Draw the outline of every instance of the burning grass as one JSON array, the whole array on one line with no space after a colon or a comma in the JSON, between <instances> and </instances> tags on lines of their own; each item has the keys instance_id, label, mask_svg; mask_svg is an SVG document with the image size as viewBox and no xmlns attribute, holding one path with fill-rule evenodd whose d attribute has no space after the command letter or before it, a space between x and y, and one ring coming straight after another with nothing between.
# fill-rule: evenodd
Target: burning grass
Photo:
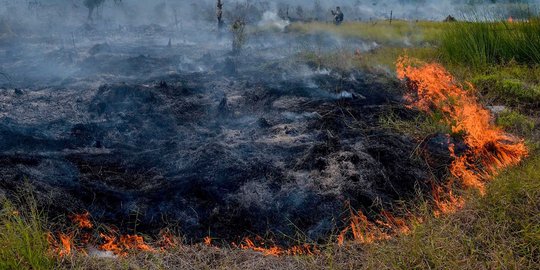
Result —
<instances>
[{"instance_id":1,"label":"burning grass","mask_svg":"<svg viewBox=\"0 0 540 270\"><path fill-rule=\"evenodd\" d=\"M467 203L463 210L437 218L431 217L428 208L422 208L416 211L424 213L423 223L413 223L409 232L387 241L379 241L366 246L351 242L342 246L332 245L321 248L320 253L313 256L289 256L283 257L265 256L258 252L208 246L203 244L195 245L176 244L165 252L148 252L134 251L123 257L111 258L78 254L57 261L49 257L46 234L40 225L42 216L36 215L36 219L21 218L16 224L21 229L35 228L32 234L16 232L11 239L19 244L0 249L0 254L12 256L13 260L2 256L2 269L17 269L34 267L34 269L229 269L491 269L503 266L515 269L537 269L537 260L540 255L540 186L540 157L534 157L518 166L502 173L486 186L486 196L480 197L474 191L465 195ZM14 208L9 204L4 204L1 219L2 226L12 219ZM6 243L6 230L4 226L0 232L2 243ZM33 235L32 241L21 241L19 235ZM31 251L32 255L24 254ZM180 239L172 238L175 242Z\"/></svg>"},{"instance_id":2,"label":"burning grass","mask_svg":"<svg viewBox=\"0 0 540 270\"><path fill-rule=\"evenodd\" d=\"M345 269L364 267L394 269L427 268L468 268L473 269L492 268L498 265L509 265L518 268L531 268L538 255L538 192L540 188L532 183L537 178L538 159L534 159L522 168L527 174L519 174L520 168L504 174L491 186L485 183L501 169L517 164L527 153L523 142L506 134L494 125L489 112L481 106L471 92L458 83L442 66L421 63L403 57L397 70L400 77L408 80L409 86L414 93L408 100L411 106L430 114L414 120L422 125L417 134L440 132L449 133L464 140L468 147L466 153L458 153L450 146L454 161L451 168L453 177L459 180L462 186L474 188L487 193L487 197L479 197L473 192L463 198L452 193L452 186L434 186L433 191L436 219L431 217L433 212L425 212L421 220L428 220L423 224L414 218L402 219L383 212L379 220L371 221L360 211L351 211L350 224L336 236L340 245L331 244L321 247L299 246L288 249L277 247L261 239L246 238L234 248L223 247L215 248L210 237L205 238L203 243L195 245L184 245L178 237L164 234L162 239L149 243L140 235L122 235L112 231L104 232L92 231L96 228L87 212L69 217L79 230L69 233L52 235L48 238L53 250L60 257L59 266L67 268L101 268L105 269L132 268L158 269L163 268L212 268L243 269L247 268L316 269L328 268ZM46 268L53 268L49 255L50 249L37 247L35 256L23 255L26 265L32 266L35 261ZM92 243L101 250L117 255L116 259L99 258L104 256L85 256L85 248L90 230L99 243ZM37 237L46 237L38 220L22 219L18 225L35 229ZM388 125L403 128L407 133L416 132L396 118L387 117ZM511 176L510 185L497 184ZM531 183L517 181L521 177L528 177ZM522 207L511 213L506 212L514 207ZM366 254L362 250L365 244L369 244ZM9 221L12 216L6 215L1 218ZM27 241L20 245L35 245ZM490 234L492 230L496 230L495 236ZM513 219L525 221L516 223ZM6 254L13 254L8 248Z\"/></svg>"},{"instance_id":3,"label":"burning grass","mask_svg":"<svg viewBox=\"0 0 540 270\"><path fill-rule=\"evenodd\" d=\"M459 180L464 187L477 189L484 193L484 182L501 169L517 164L529 153L523 141L505 133L493 124L491 113L480 105L476 98L453 78L440 64L428 64L402 56L397 63L398 77L407 80L408 87L413 90L406 98L411 106L429 113L437 111L442 113L444 122L451 126L453 133L462 137L468 148L464 154L460 155L456 153L454 144L450 144L450 151L454 159L450 169L451 174Z\"/></svg>"},{"instance_id":4,"label":"burning grass","mask_svg":"<svg viewBox=\"0 0 540 270\"><path fill-rule=\"evenodd\" d=\"M427 218L423 224L418 224L410 234L401 236L390 241L376 243L367 247L365 255L366 261L364 267L368 269L496 269L502 267L510 269L538 269L538 260L540 253L540 183L540 158L536 157L527 161L521 166L508 170L497 177L486 187L486 196L479 197L474 191L465 196L467 203L464 209L453 214L436 218Z\"/></svg>"}]
</instances>

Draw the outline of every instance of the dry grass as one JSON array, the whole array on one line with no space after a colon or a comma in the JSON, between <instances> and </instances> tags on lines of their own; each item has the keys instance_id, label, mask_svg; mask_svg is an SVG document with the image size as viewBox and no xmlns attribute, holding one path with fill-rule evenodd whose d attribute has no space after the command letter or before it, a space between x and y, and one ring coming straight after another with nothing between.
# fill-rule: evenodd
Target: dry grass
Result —
<instances>
[{"instance_id":1,"label":"dry grass","mask_svg":"<svg viewBox=\"0 0 540 270\"><path fill-rule=\"evenodd\" d=\"M360 269L362 265L362 253L359 246L352 246L340 248L328 248L316 256L295 256L281 257L265 256L256 252L222 248L209 247L201 245L185 246L165 252L145 253L132 254L126 257L114 259L83 256L76 256L63 261L59 269L98 269L102 270L109 269L236 269L240 270L247 269L289 269L293 270L302 269Z\"/></svg>"}]
</instances>

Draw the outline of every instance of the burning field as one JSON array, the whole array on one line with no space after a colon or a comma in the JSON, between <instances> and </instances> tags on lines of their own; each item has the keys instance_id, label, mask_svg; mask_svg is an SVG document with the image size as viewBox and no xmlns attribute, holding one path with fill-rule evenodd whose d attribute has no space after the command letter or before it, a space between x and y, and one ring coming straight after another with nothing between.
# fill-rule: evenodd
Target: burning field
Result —
<instances>
[{"instance_id":1,"label":"burning field","mask_svg":"<svg viewBox=\"0 0 540 270\"><path fill-rule=\"evenodd\" d=\"M493 113L478 100L474 85L456 80L441 64L424 62L404 54L396 61L395 70L352 68L351 61L362 61L362 56L381 49L381 45L367 40L317 33L303 33L286 30L289 23L267 12L257 29L246 32L249 38L215 30L213 25L205 24L179 29L178 23L167 27L155 24L109 26L98 23L81 26L68 35L53 31L52 37L33 30L7 38L0 43L0 71L6 74L0 85L0 198L14 202L20 208L30 196L37 212L45 213L49 251L61 259L75 255L118 258L134 252L157 253L192 245L221 249L249 250L268 256L316 256L329 246L346 246L352 243L369 244L407 234L426 218L408 207L425 202L433 216L439 217L454 213L466 206L465 193L475 190L479 197L486 193L486 184L502 170L518 164L530 154L525 141L495 125ZM384 121L389 114L404 121L428 115L446 129L421 138L390 128ZM307 52L332 53L337 49L356 53L331 67L300 56Z\"/></svg>"}]
</instances>

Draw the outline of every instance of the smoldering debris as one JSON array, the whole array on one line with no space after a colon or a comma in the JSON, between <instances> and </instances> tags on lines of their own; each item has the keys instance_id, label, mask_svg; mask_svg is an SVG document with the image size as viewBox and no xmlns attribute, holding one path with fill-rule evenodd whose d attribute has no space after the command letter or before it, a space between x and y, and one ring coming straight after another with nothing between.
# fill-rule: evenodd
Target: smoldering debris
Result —
<instances>
[{"instance_id":1,"label":"smoldering debris","mask_svg":"<svg viewBox=\"0 0 540 270\"><path fill-rule=\"evenodd\" d=\"M167 224L177 224L187 236L200 240L210 230L213 235L232 240L249 232L260 234L270 231L293 234L297 228L307 232L312 239L324 239L342 220L345 201L350 201L357 207L388 206L395 200L411 197L417 182L429 178L425 166L409 158L415 145L411 140L376 127L380 111L367 105L383 105L396 99L383 88L396 86L391 84L376 85L366 74L350 88L367 99L334 100L312 96L309 89L302 89L293 81L283 81L279 88L267 87L264 80L253 80L247 88L243 79L228 84L225 77L217 78L202 74L197 78L185 76L160 78L167 86L119 84L106 85L94 90L86 90L85 96L58 103L62 95L28 95L3 101L14 104L12 108L3 110L4 118L11 121L1 125L2 143L2 189L14 191L25 178L36 187L40 201L52 213L69 213L87 210L97 219L126 229L137 215L138 230L158 231ZM24 115L16 113L19 106L32 103L35 108ZM211 93L222 90L227 96L227 105L220 105L223 100ZM332 75L323 75L318 80L335 81ZM228 114L224 115L219 106L227 106ZM259 127L262 120L266 128ZM61 107L71 108L62 112Z\"/></svg>"},{"instance_id":2,"label":"smoldering debris","mask_svg":"<svg viewBox=\"0 0 540 270\"><path fill-rule=\"evenodd\" d=\"M263 234L268 231L293 234L300 229L316 240L324 239L344 221L343 209L347 200L359 208L390 207L395 200L409 198L428 176L424 165L409 158L415 145L412 140L378 127L381 110L389 106L399 106L399 84L383 75L358 73L346 75L330 71L318 72L305 63L301 69L285 60L268 59L272 54L246 54L235 61L238 69L233 75L225 71L230 57L226 51L208 51L216 57L203 57L198 62L205 67L205 71L168 70L182 60L164 48L148 46L147 55L130 56L125 53L140 54L146 47L122 48L115 44L100 43L83 50L90 52L77 63L75 76L44 88L48 81L28 78L24 95L4 91L2 98L0 134L2 189L14 195L21 182L28 181L35 187L39 203L53 215L89 211L96 220L129 230L136 221L138 231L156 232L166 226L176 225L191 239L201 239L209 232L224 239L235 240L247 234ZM273 65L257 65L272 60ZM95 78L106 83L90 82ZM189 46L178 51L193 49Z\"/></svg>"},{"instance_id":3,"label":"smoldering debris","mask_svg":"<svg viewBox=\"0 0 540 270\"><path fill-rule=\"evenodd\" d=\"M275 30L252 34L238 53L231 53L231 35L217 35L215 23L190 22L156 24L152 22L118 25L94 16L94 22L76 25L74 20L67 23L68 33L54 25L44 34L34 29L17 36L15 40L0 44L1 70L10 70L11 81L0 81L0 191L8 196L15 196L24 181L33 187L39 205L52 217L88 211L96 221L113 225L124 231L134 230L154 234L166 227L178 227L189 239L200 240L209 233L224 240L236 241L246 235L274 233L278 241L288 242L278 235L293 235L299 230L315 241L325 239L346 222L346 204L370 213L389 208L398 200L410 200L416 196L416 189L429 191L431 174L425 162L414 159L415 141L381 126L379 117L388 109L401 110L401 85L388 75L325 69L298 60L295 55L306 50L330 51L339 48L352 51L356 49L369 50L377 46L358 40L346 40L326 35L298 35ZM160 14L171 10L161 7Z\"/></svg>"}]
</instances>

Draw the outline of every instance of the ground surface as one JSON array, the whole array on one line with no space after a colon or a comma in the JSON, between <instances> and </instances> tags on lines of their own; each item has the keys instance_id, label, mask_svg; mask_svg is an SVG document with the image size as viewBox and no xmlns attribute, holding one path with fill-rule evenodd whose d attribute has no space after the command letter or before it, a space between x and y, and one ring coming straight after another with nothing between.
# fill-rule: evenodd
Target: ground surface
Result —
<instances>
[{"instance_id":1,"label":"ground surface","mask_svg":"<svg viewBox=\"0 0 540 270\"><path fill-rule=\"evenodd\" d=\"M302 232L311 241L325 240L346 222L348 201L356 209L378 210L391 207L394 201L413 197L416 188L427 189L428 168L411 155L417 145L411 138L390 131L381 126L379 117L392 108L406 113L401 106L401 85L386 74L354 71L330 71L295 57L296 53L314 48L329 51L344 45L364 51L372 46L358 39L347 40L326 34L287 34L271 31L253 33L241 56L230 55L228 36L186 40L179 37L177 43L167 47L167 37L176 34L169 29L152 25L114 30L83 29L83 35L74 37L78 42L60 47L53 40L46 44L38 34L4 43L2 69L10 71L10 80L3 81L0 130L1 142L0 164L2 191L12 195L26 180L36 187L40 205L53 215L90 212L96 221L115 225L126 231L137 229L151 234L169 226L179 227L187 237L196 241L210 234L216 238L231 241L247 235L275 234L274 239ZM20 44L17 50L13 49L13 42Z\"/></svg>"}]
</instances>

